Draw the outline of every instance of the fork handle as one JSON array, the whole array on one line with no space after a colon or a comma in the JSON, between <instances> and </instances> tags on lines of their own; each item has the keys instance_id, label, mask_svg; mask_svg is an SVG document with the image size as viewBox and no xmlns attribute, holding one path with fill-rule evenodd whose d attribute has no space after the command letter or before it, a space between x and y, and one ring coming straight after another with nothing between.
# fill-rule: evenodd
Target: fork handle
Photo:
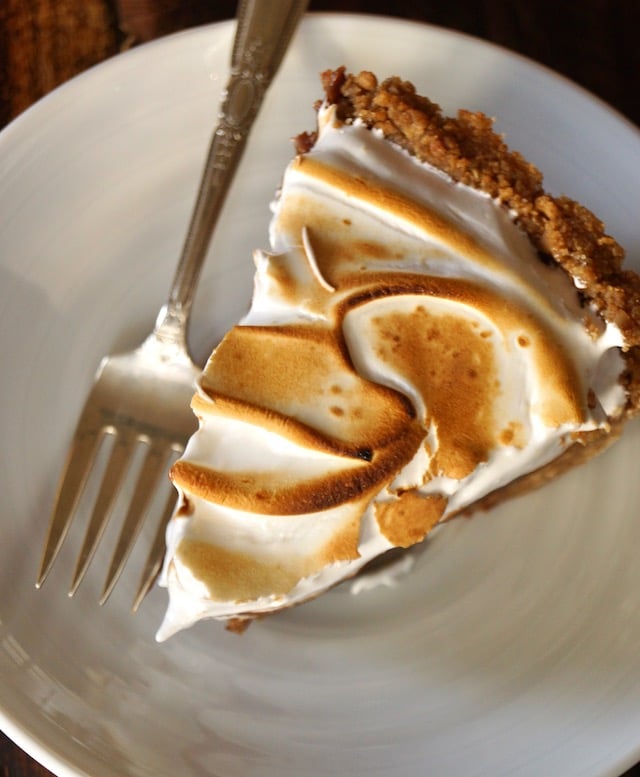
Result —
<instances>
[{"instance_id":1,"label":"fork handle","mask_svg":"<svg viewBox=\"0 0 640 777\"><path fill-rule=\"evenodd\" d=\"M260 108L266 91L276 73L299 21L305 10L309 0L240 0L237 15L237 24L231 60L231 73L223 96L218 123L212 138L190 222L167 302L156 320L155 335L163 340L171 340L179 344L184 343L192 301L201 269L205 260L213 231L235 172L243 153L249 133Z\"/></svg>"}]
</instances>

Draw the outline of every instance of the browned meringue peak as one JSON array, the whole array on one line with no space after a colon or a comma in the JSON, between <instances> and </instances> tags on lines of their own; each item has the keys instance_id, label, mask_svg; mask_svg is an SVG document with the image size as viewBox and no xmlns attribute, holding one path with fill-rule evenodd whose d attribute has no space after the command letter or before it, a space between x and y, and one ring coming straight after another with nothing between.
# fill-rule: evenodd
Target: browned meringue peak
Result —
<instances>
[{"instance_id":1,"label":"browned meringue peak","mask_svg":"<svg viewBox=\"0 0 640 777\"><path fill-rule=\"evenodd\" d=\"M330 523L329 531L322 531L314 543L309 542L315 549L311 552L281 554L275 557L261 556L259 552L249 553L228 548L216 543L188 537L183 538L176 552L177 561L190 569L192 576L206 586L209 597L214 601L233 601L239 604L258 600L265 597L277 597L287 595L300 580L315 574L328 565L357 560L359 556L360 518L368 499L351 505L349 510L335 518L329 520L324 515L322 520Z\"/></svg>"},{"instance_id":2,"label":"browned meringue peak","mask_svg":"<svg viewBox=\"0 0 640 777\"><path fill-rule=\"evenodd\" d=\"M327 321L332 305L331 296L336 290L326 279L316 264L315 253L311 247L307 229L302 225L299 232L300 245L282 254L276 254L257 251L254 256L258 271L256 278L256 293L283 308L296 311L297 317L304 316L309 319ZM267 322L272 323L267 316Z\"/></svg>"},{"instance_id":3,"label":"browned meringue peak","mask_svg":"<svg viewBox=\"0 0 640 777\"><path fill-rule=\"evenodd\" d=\"M437 406L444 414L443 425L460 428L455 416L461 411L449 412L447 395L464 384L469 391L468 398L476 395L478 410L501 392L493 359L496 349L510 355L526 349L536 379L544 390L533 408L541 421L550 427L583 423L587 406L587 390L570 353L554 336L553 329L536 313L494 291L462 279L418 276L388 273L380 275L374 288L358 287L358 275L353 276L343 285L353 287L341 306L341 322L355 314L359 319L358 333L346 338L359 372L373 380L365 364L368 359L355 355L365 347L364 320L369 317L378 335L370 350L380 360L386 360L392 371L410 378L422 397L427 416L438 417ZM376 305L386 300L394 301L398 308L384 318L376 313ZM433 307L439 301L448 301L449 314L442 314ZM487 415L480 426L490 421ZM501 428L511 420L507 416Z\"/></svg>"},{"instance_id":4,"label":"browned meringue peak","mask_svg":"<svg viewBox=\"0 0 640 777\"><path fill-rule=\"evenodd\" d=\"M397 500L377 503L375 507L375 517L381 533L393 546L407 548L422 541L441 519L448 504L448 499L440 494L422 495L413 491L408 491L400 494Z\"/></svg>"},{"instance_id":5,"label":"browned meringue peak","mask_svg":"<svg viewBox=\"0 0 640 777\"><path fill-rule=\"evenodd\" d=\"M344 280L357 272L395 269L399 272L417 271L427 276L449 276L448 261L457 268L453 271L469 279L477 278L483 286L490 276L506 293L519 295L525 307L534 307L562 327L580 313L576 308L569 315L537 270L539 259L530 241L497 202L493 204L495 223L470 218L468 223L445 202L426 201L420 186L410 176L413 163L405 161L408 184L402 174L390 179L387 174L366 168L364 161L345 156L316 158L313 150L291 162L288 185L281 194L272 229L288 250L295 246L304 247L312 262L315 276L321 278L325 289L342 289ZM583 314L593 328L603 330L604 321L588 309ZM493 233L503 232L507 242L496 251ZM320 304L327 302L318 285L315 292ZM305 307L305 294L296 299ZM453 183L440 181L440 186L451 187ZM486 195L474 193L474 198L482 200Z\"/></svg>"},{"instance_id":6,"label":"browned meringue peak","mask_svg":"<svg viewBox=\"0 0 640 777\"><path fill-rule=\"evenodd\" d=\"M340 338L324 327L310 325L286 328L235 327L224 339L213 355L201 379L201 390L211 401L201 398L194 400L194 407L202 417L235 414L244 406L246 421L266 420L267 428L303 447L344 457L343 467L318 476L301 477L300 473L283 468L260 471L217 471L205 463L184 458L173 465L172 474L173 482L188 492L235 509L270 515L293 515L320 511L376 493L412 458L425 433L407 399L395 390L369 382L357 374L346 356Z\"/></svg>"},{"instance_id":7,"label":"browned meringue peak","mask_svg":"<svg viewBox=\"0 0 640 777\"><path fill-rule=\"evenodd\" d=\"M183 459L175 463L172 469L172 478L175 483L189 493L231 509L265 515L293 516L319 512L366 497L370 498L389 482L398 470L412 459L423 435L414 428L382 449L373 451L371 464L351 466L316 477L304 477L294 472L280 471L263 472L237 470L232 473L214 469L204 464Z\"/></svg>"},{"instance_id":8,"label":"browned meringue peak","mask_svg":"<svg viewBox=\"0 0 640 777\"><path fill-rule=\"evenodd\" d=\"M379 180L372 174L365 176L360 169L356 175L306 155L296 158L292 164L292 170L301 172L304 176L339 192L343 198L377 209L398 221L398 226L405 223L421 229L446 248L492 269L498 268L495 257L470 233L401 190ZM330 284L336 285L343 268L349 269L358 253L369 259L402 258L402 254L393 243L388 244L362 239L355 247L357 252L351 255L348 235L346 244L341 241L351 223L349 218L337 216L334 208L324 203L317 192L313 199L300 195L288 194L287 207L282 209L279 227L290 235L301 234L305 228L314 235L316 241L324 240L334 245L334 250L323 255L324 262L316 257L320 271ZM397 228L400 247L402 244L402 230Z\"/></svg>"},{"instance_id":9,"label":"browned meringue peak","mask_svg":"<svg viewBox=\"0 0 640 777\"><path fill-rule=\"evenodd\" d=\"M371 458L370 453L383 448L408 433L409 427L415 423L415 412L410 402L393 389L373 383L356 372L346 351L340 332L320 324L301 324L285 327L237 326L228 333L215 351L205 369L200 382L201 390L215 400L216 396L231 397L247 405L264 409L290 420L291 425L301 424L321 434L325 445L334 452L353 457Z\"/></svg>"}]
</instances>

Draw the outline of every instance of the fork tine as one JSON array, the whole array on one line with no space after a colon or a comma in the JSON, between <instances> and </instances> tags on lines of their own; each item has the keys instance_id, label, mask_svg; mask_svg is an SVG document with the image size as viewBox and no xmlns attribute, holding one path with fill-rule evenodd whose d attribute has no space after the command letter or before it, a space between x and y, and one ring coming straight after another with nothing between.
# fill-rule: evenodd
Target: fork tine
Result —
<instances>
[{"instance_id":1,"label":"fork tine","mask_svg":"<svg viewBox=\"0 0 640 777\"><path fill-rule=\"evenodd\" d=\"M72 582L69 591L69 596L73 596L84 576L106 527L114 503L127 470L128 465L135 447L135 439L128 431L116 431L114 444L87 529L76 565Z\"/></svg>"},{"instance_id":2,"label":"fork tine","mask_svg":"<svg viewBox=\"0 0 640 777\"><path fill-rule=\"evenodd\" d=\"M54 508L47 532L47 536L35 587L40 588L48 575L59 553L73 519L78 502L86 484L103 431L97 425L89 431L81 431L90 419L83 416L78 424L69 450L66 464L60 479Z\"/></svg>"},{"instance_id":3,"label":"fork tine","mask_svg":"<svg viewBox=\"0 0 640 777\"><path fill-rule=\"evenodd\" d=\"M151 441L149 445L135 488L133 497L122 525L106 578L102 594L99 603L104 604L109 597L122 571L139 533L150 502L156 490L161 476L166 471L171 450L170 444Z\"/></svg>"},{"instance_id":4,"label":"fork tine","mask_svg":"<svg viewBox=\"0 0 640 777\"><path fill-rule=\"evenodd\" d=\"M137 592L132 605L131 612L135 613L155 582L161 570L165 552L165 537L167 525L174 511L177 498L177 494L171 491L167 499L164 510L157 528L153 542L144 566Z\"/></svg>"}]
</instances>

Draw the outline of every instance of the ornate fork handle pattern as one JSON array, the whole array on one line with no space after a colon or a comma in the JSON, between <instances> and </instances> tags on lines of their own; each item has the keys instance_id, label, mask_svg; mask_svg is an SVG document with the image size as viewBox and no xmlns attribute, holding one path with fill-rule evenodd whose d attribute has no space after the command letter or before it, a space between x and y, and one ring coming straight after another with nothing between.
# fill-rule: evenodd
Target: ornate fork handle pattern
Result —
<instances>
[{"instance_id":1,"label":"ornate fork handle pattern","mask_svg":"<svg viewBox=\"0 0 640 777\"><path fill-rule=\"evenodd\" d=\"M167 304L159 314L155 333L166 336L166 330L185 329L195 288L215 224L224 203L228 189L243 153L249 133L263 100L266 91L287 49L291 37L307 5L309 0L241 0L238 13L238 25L232 57L231 73L222 102L218 127L212 139L191 220Z\"/></svg>"}]
</instances>

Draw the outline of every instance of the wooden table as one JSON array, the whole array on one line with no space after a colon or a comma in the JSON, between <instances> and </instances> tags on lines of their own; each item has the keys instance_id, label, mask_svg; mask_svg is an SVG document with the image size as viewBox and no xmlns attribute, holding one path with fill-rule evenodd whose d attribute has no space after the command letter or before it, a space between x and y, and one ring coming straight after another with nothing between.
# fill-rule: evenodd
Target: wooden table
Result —
<instances>
[{"instance_id":1,"label":"wooden table","mask_svg":"<svg viewBox=\"0 0 640 777\"><path fill-rule=\"evenodd\" d=\"M310 0L310 10L380 13L429 22L469 33L517 51L556 70L599 96L640 126L640 47L637 40L640 27L640 1L632 0L484 0L469 3L446 0ZM26 108L68 78L126 48L185 27L233 17L236 0L84 0L0 0L0 128ZM50 774L0 734L0 777L45 777ZM625 777L640 777L640 764L626 773Z\"/></svg>"}]
</instances>

